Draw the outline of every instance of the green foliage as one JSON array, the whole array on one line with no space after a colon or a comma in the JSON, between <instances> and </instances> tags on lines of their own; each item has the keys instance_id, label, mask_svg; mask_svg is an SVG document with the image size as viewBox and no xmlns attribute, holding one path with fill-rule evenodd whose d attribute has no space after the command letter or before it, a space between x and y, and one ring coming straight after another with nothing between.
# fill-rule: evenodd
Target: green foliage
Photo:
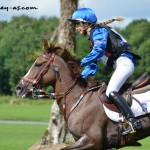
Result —
<instances>
[{"instance_id":1,"label":"green foliage","mask_svg":"<svg viewBox=\"0 0 150 150\"><path fill-rule=\"evenodd\" d=\"M21 76L25 75L25 74L29 69L31 65L37 56L38 51L39 52L41 53L43 44L43 39L50 39L51 36L55 28L58 24L58 19L56 18L47 18L49 19L43 18L43 17L38 20L26 16L23 16L19 17L13 17L12 21L8 23L4 22L0 22L0 27L3 29L0 34L1 39L0 40L0 71L0 94L10 94L14 92L15 86L19 80Z\"/></svg>"},{"instance_id":2,"label":"green foliage","mask_svg":"<svg viewBox=\"0 0 150 150\"><path fill-rule=\"evenodd\" d=\"M77 47L76 45L77 49L76 47L76 53L77 57L81 58L85 56L86 53L87 55L90 51L90 45L87 37L83 36L81 36L78 32L76 35L76 39L77 43L76 41Z\"/></svg>"},{"instance_id":3,"label":"green foliage","mask_svg":"<svg viewBox=\"0 0 150 150\"><path fill-rule=\"evenodd\" d=\"M150 64L149 66L150 62L150 38L147 38L144 42L143 41L139 47L138 52L142 57L142 60L140 64L139 63L139 68L140 66L142 73L145 69L146 72L150 73Z\"/></svg>"},{"instance_id":4,"label":"green foliage","mask_svg":"<svg viewBox=\"0 0 150 150\"><path fill-rule=\"evenodd\" d=\"M50 18L46 18L42 17L38 19L33 18L26 16L21 16L19 17L13 17L10 22L0 22L0 30L1 28L0 37L0 94L13 94L15 87L17 83L20 79L20 77L24 76L31 66L39 53L41 53L43 48L43 39L50 39L54 31L58 25L59 21L56 17ZM149 65L150 59L150 22L144 19L140 20L135 20L129 24L126 28L122 29L117 29L127 40L131 45L134 51L139 54L144 58L138 64L132 79L139 77L142 73L146 71L150 74L150 69ZM77 47L75 52L78 58L82 58L87 55L90 51L90 45L87 37L82 36L78 34L76 35ZM95 74L95 79L102 81L109 80L112 72L109 68L105 67L103 64L99 63L99 69L96 75Z\"/></svg>"},{"instance_id":5,"label":"green foliage","mask_svg":"<svg viewBox=\"0 0 150 150\"><path fill-rule=\"evenodd\" d=\"M134 21L130 24L129 24L125 30L127 36L129 41L134 48L137 49L140 47L141 43L142 43L149 38L150 38L150 23L146 20L142 19L144 20L136 20Z\"/></svg>"},{"instance_id":6,"label":"green foliage","mask_svg":"<svg viewBox=\"0 0 150 150\"><path fill-rule=\"evenodd\" d=\"M140 76L143 72L148 72L149 75L150 73L150 66L149 68L150 60L150 28L150 22L144 19L141 20L136 20L134 21L130 24L127 27L124 31L123 33L127 32L126 33L125 35L127 36L128 40L130 43L134 51L142 57L142 58L138 63L133 77L136 78Z\"/></svg>"}]
</instances>

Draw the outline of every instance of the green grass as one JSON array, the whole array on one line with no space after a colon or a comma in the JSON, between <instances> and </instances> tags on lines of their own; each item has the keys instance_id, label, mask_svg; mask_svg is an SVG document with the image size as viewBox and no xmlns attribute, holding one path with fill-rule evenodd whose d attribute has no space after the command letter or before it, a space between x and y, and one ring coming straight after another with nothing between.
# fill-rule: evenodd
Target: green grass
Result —
<instances>
[{"instance_id":1,"label":"green grass","mask_svg":"<svg viewBox=\"0 0 150 150\"><path fill-rule=\"evenodd\" d=\"M24 100L17 98L13 96L0 96L0 120L4 120L33 121L41 121L48 122L50 118L51 106L53 102L54 101L48 100ZM20 124L0 124L0 150L26 150L38 141L40 140L48 125L34 125L24 124L26 125ZM147 138L138 142L144 145L141 147L129 147L123 148L120 150L149 150L150 148L150 143L149 145L150 138Z\"/></svg>"},{"instance_id":2,"label":"green grass","mask_svg":"<svg viewBox=\"0 0 150 150\"><path fill-rule=\"evenodd\" d=\"M141 140L138 142L142 144L142 146L138 147L132 147L134 146L130 147L121 148L121 150L150 150L150 144L149 140L150 142L150 137L146 138L142 140Z\"/></svg>"},{"instance_id":3,"label":"green grass","mask_svg":"<svg viewBox=\"0 0 150 150\"><path fill-rule=\"evenodd\" d=\"M18 125L10 124L0 124L0 150L26 150L38 141L42 136L44 132L47 127L46 125Z\"/></svg>"},{"instance_id":4,"label":"green grass","mask_svg":"<svg viewBox=\"0 0 150 150\"><path fill-rule=\"evenodd\" d=\"M43 106L35 105L22 105L12 104L14 105L10 104L0 104L0 120L14 120L31 121L44 121L48 122L50 118L50 107L51 109L50 105L41 105Z\"/></svg>"},{"instance_id":5,"label":"green grass","mask_svg":"<svg viewBox=\"0 0 150 150\"><path fill-rule=\"evenodd\" d=\"M49 100L25 100L19 99L13 96L0 96L0 120L13 120L18 121L40 121L49 122L51 109L51 104L52 106L53 101ZM38 141L40 140L48 126L48 123L47 125L43 125L19 124L0 124L0 150L26 150Z\"/></svg>"},{"instance_id":6,"label":"green grass","mask_svg":"<svg viewBox=\"0 0 150 150\"><path fill-rule=\"evenodd\" d=\"M0 120L19 120L26 121L24 120L31 121L49 121L51 109L51 104L52 106L53 101L47 100L26 100L18 99L14 97L6 96L7 97L4 96L0 97Z\"/></svg>"}]
</instances>

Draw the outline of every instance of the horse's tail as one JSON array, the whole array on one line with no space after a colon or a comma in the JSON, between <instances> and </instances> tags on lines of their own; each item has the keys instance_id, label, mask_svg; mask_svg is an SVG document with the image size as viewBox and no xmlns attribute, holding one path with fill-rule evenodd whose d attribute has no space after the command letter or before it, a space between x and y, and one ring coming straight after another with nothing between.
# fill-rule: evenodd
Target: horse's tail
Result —
<instances>
[{"instance_id":1,"label":"horse's tail","mask_svg":"<svg viewBox=\"0 0 150 150\"><path fill-rule=\"evenodd\" d=\"M112 19L111 19L104 22L100 23L100 25L106 25L115 21L121 21L125 19L122 17L117 17Z\"/></svg>"}]
</instances>

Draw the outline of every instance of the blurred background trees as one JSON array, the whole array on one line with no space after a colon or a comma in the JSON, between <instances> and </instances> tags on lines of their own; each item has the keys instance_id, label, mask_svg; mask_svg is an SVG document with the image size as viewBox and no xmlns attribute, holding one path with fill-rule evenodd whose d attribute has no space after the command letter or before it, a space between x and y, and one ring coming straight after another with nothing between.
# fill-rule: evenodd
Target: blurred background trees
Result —
<instances>
[{"instance_id":1,"label":"blurred background trees","mask_svg":"<svg viewBox=\"0 0 150 150\"><path fill-rule=\"evenodd\" d=\"M42 52L43 40L45 38L50 38L50 36L58 25L58 21L59 22L57 18L52 18L44 19L46 18L41 18L37 20L36 19L25 16L20 16L22 17L15 17L9 22L0 22L0 75L0 94L12 94L14 93L16 84L20 79L29 69L31 65L35 60L37 58L37 54L41 53Z\"/></svg>"}]
</instances>

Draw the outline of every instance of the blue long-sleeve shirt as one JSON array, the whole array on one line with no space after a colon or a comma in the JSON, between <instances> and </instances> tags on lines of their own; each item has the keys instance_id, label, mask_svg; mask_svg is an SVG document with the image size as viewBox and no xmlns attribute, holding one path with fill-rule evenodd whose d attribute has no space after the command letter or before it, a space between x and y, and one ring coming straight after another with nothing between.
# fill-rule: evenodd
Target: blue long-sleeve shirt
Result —
<instances>
[{"instance_id":1,"label":"blue long-sleeve shirt","mask_svg":"<svg viewBox=\"0 0 150 150\"><path fill-rule=\"evenodd\" d=\"M93 47L90 53L82 59L80 63L82 65L80 66L85 66L85 67L81 74L83 78L85 78L89 76L91 76L95 74L97 72L98 68L97 64L94 63L101 58L101 57L105 55L106 47L107 43L108 33L107 29L103 28L97 28L92 32L91 36L93 43Z\"/></svg>"},{"instance_id":2,"label":"blue long-sleeve shirt","mask_svg":"<svg viewBox=\"0 0 150 150\"><path fill-rule=\"evenodd\" d=\"M105 56L105 52L107 43L108 33L107 29L103 28L98 28L94 30L91 36L92 40L93 38L93 43L94 45L91 52L81 60L81 66L86 66L97 61L97 59L101 58L104 54Z\"/></svg>"}]
</instances>

